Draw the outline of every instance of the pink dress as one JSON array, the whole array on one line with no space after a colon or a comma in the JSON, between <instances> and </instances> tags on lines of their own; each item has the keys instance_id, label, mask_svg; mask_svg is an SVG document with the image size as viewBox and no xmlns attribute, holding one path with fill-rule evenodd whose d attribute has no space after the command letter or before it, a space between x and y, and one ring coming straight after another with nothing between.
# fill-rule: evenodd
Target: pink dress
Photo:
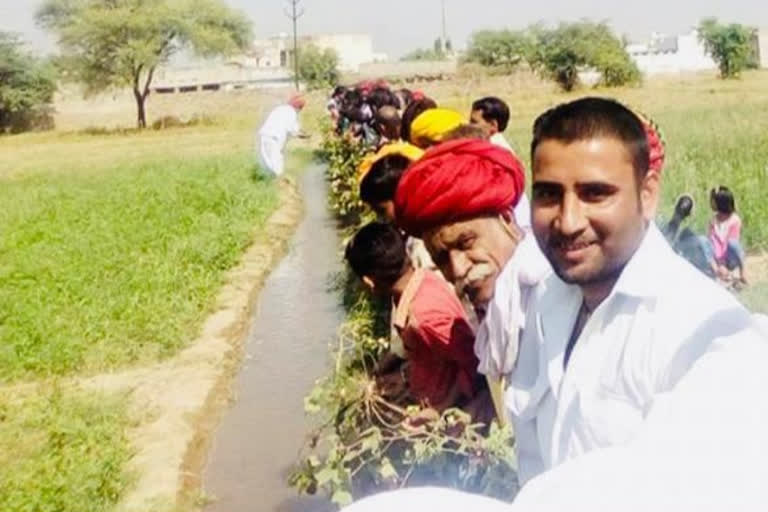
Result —
<instances>
[{"instance_id":1,"label":"pink dress","mask_svg":"<svg viewBox=\"0 0 768 512\"><path fill-rule=\"evenodd\" d=\"M740 242L740 237L742 222L739 216L734 212L726 220L720 221L716 217L711 220L708 237L712 245L715 259L719 263L724 263L726 259L727 250L729 242Z\"/></svg>"}]
</instances>

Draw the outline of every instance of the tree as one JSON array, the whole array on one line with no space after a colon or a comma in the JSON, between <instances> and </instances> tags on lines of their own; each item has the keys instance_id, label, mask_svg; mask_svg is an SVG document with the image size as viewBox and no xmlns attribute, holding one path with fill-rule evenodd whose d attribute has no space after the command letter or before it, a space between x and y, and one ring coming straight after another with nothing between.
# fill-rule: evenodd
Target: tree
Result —
<instances>
[{"instance_id":1,"label":"tree","mask_svg":"<svg viewBox=\"0 0 768 512\"><path fill-rule=\"evenodd\" d=\"M146 127L146 100L150 94L152 81L157 67L168 62L171 57L182 49L189 49L198 56L209 57L232 54L247 47L251 38L251 24L243 14L228 7L223 0L46 0L37 13L38 23L56 34L62 54L60 62L70 76L86 85L86 94L101 92L113 87L131 87L137 104L137 123L140 128Z\"/></svg>"},{"instance_id":2,"label":"tree","mask_svg":"<svg viewBox=\"0 0 768 512\"><path fill-rule=\"evenodd\" d=\"M719 69L721 78L737 78L743 70L749 68L753 57L753 45L755 29L739 24L721 25L716 18L706 18L698 26L699 38L704 45L706 50L717 64Z\"/></svg>"},{"instance_id":3,"label":"tree","mask_svg":"<svg viewBox=\"0 0 768 512\"><path fill-rule=\"evenodd\" d=\"M433 49L423 49L419 48L410 52L402 57L401 57L400 61L439 61L446 60L446 55L441 52L437 52Z\"/></svg>"},{"instance_id":4,"label":"tree","mask_svg":"<svg viewBox=\"0 0 768 512\"><path fill-rule=\"evenodd\" d=\"M587 21L572 23L563 23L554 29L539 28L532 32L536 42L529 63L544 76L553 79L564 91L571 91L579 82L579 71L593 69L601 74L600 85L617 86L639 82L641 77L640 72L625 50L622 40L615 36L606 24Z\"/></svg>"},{"instance_id":5,"label":"tree","mask_svg":"<svg viewBox=\"0 0 768 512\"><path fill-rule=\"evenodd\" d=\"M38 127L49 127L52 122L51 116L53 96L56 88L53 70L51 66L24 51L18 38L10 34L0 32L0 133L9 131L15 133Z\"/></svg>"},{"instance_id":6,"label":"tree","mask_svg":"<svg viewBox=\"0 0 768 512\"><path fill-rule=\"evenodd\" d=\"M465 60L469 62L475 62L488 67L503 67L511 69L529 60L532 52L532 47L535 42L531 38L531 29L519 31L501 30L497 31L491 30L476 31L471 37Z\"/></svg>"},{"instance_id":7,"label":"tree","mask_svg":"<svg viewBox=\"0 0 768 512\"><path fill-rule=\"evenodd\" d=\"M340 75L338 69L338 57L336 52L332 49L328 48L324 50L320 50L317 46L309 44L302 46L299 54L298 65L299 79L306 84L309 89L320 89L334 86L339 83Z\"/></svg>"}]
</instances>

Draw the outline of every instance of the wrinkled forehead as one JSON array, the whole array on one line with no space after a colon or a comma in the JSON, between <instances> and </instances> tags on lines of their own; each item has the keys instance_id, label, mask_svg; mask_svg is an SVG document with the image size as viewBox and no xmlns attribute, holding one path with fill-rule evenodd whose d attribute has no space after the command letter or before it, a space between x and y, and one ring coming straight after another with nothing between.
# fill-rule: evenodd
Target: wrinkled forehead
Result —
<instances>
[{"instance_id":1,"label":"wrinkled forehead","mask_svg":"<svg viewBox=\"0 0 768 512\"><path fill-rule=\"evenodd\" d=\"M433 248L437 250L443 250L452 248L459 244L464 236L470 235L483 236L490 228L492 223L496 217L488 215L443 224L427 230L421 236L428 248Z\"/></svg>"}]
</instances>

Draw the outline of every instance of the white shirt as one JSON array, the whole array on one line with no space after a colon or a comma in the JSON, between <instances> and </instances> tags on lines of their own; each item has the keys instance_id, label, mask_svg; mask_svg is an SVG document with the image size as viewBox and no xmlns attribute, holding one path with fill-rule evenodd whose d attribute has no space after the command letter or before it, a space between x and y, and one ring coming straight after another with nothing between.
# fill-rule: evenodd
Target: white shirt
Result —
<instances>
[{"instance_id":1,"label":"white shirt","mask_svg":"<svg viewBox=\"0 0 768 512\"><path fill-rule=\"evenodd\" d=\"M298 113L291 105L280 105L273 109L258 132L261 137L270 137L276 139L281 149L284 146L289 135L296 136L300 131L300 127Z\"/></svg>"},{"instance_id":2,"label":"white shirt","mask_svg":"<svg viewBox=\"0 0 768 512\"><path fill-rule=\"evenodd\" d=\"M729 434L729 439L713 439L682 457L677 475L690 472L686 464L700 465L712 443L729 443L740 434L738 425L716 423L733 405L713 402L712 383L703 369L731 381L716 385L724 389L741 378L728 363L728 357L751 367L750 351L768 354L768 347L747 310L730 294L674 253L660 232L653 224L606 300L594 311L573 348L567 371L563 369L564 352L583 299L579 287L566 284L553 275L537 289L522 337L520 353L505 399L515 427L521 483L573 459L575 470L586 473L577 478L567 468L553 474L562 476L541 475L550 484L538 484L537 497L563 487L579 496L584 493L573 483L600 476L610 482L632 465L659 472L656 465L669 463L663 453L648 446L677 451L702 430L702 421ZM612 447L623 447L643 439L647 444L603 461L598 454ZM758 411L760 425L768 432L768 415ZM751 398L768 403L764 388ZM586 453L595 461L594 467L587 461L575 464ZM749 400L742 390L731 401ZM755 371L764 374L768 355ZM724 358L719 351L724 347L733 353ZM742 407L753 407L754 400L744 402ZM766 438L756 437L757 447Z\"/></svg>"},{"instance_id":3,"label":"white shirt","mask_svg":"<svg viewBox=\"0 0 768 512\"><path fill-rule=\"evenodd\" d=\"M506 264L497 278L493 297L486 307L486 312L477 332L475 343L475 353L479 361L478 371L493 379L507 378L514 369L517 357L520 333L525 325L526 313L530 299L536 286L552 274L552 269L539 247L533 235L527 234L518 245L512 257Z\"/></svg>"},{"instance_id":4,"label":"white shirt","mask_svg":"<svg viewBox=\"0 0 768 512\"><path fill-rule=\"evenodd\" d=\"M531 228L531 205L526 193L524 191L514 209L514 214L517 225L522 228L527 232L530 232ZM517 156L514 150L502 133L498 132L490 137L490 142L497 146L505 149L514 155Z\"/></svg>"}]
</instances>

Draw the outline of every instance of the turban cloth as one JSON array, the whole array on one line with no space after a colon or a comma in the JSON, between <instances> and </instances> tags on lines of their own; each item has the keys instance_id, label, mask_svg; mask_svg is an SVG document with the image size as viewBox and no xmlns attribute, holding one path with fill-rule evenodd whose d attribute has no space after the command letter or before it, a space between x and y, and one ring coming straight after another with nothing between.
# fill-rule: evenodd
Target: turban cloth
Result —
<instances>
[{"instance_id":1,"label":"turban cloth","mask_svg":"<svg viewBox=\"0 0 768 512\"><path fill-rule=\"evenodd\" d=\"M661 174L665 161L665 143L658 125L645 115L635 111L635 113L641 122L645 130L649 148L649 170L656 173Z\"/></svg>"},{"instance_id":2,"label":"turban cloth","mask_svg":"<svg viewBox=\"0 0 768 512\"><path fill-rule=\"evenodd\" d=\"M452 110L440 108L433 108L425 111L415 118L411 125L410 139L412 143L418 146L428 146L441 141L446 134L463 124L465 120L461 114Z\"/></svg>"},{"instance_id":3,"label":"turban cloth","mask_svg":"<svg viewBox=\"0 0 768 512\"><path fill-rule=\"evenodd\" d=\"M397 222L408 234L419 237L425 231L441 225L484 215L496 215L508 212L517 204L524 190L524 166L511 152L483 140L473 139L461 139L443 143L428 150L423 157L408 168L401 178L395 197L395 206Z\"/></svg>"},{"instance_id":4,"label":"turban cloth","mask_svg":"<svg viewBox=\"0 0 768 512\"><path fill-rule=\"evenodd\" d=\"M377 153L366 156L358 166L359 180L361 181L378 161L390 155L400 155L408 159L413 162L421 158L424 153L422 149L406 142L394 142L381 147Z\"/></svg>"},{"instance_id":5,"label":"turban cloth","mask_svg":"<svg viewBox=\"0 0 768 512\"><path fill-rule=\"evenodd\" d=\"M288 104L296 109L300 109L304 107L306 103L306 101L303 96L299 95L301 94L298 94L291 96L288 102Z\"/></svg>"}]
</instances>

